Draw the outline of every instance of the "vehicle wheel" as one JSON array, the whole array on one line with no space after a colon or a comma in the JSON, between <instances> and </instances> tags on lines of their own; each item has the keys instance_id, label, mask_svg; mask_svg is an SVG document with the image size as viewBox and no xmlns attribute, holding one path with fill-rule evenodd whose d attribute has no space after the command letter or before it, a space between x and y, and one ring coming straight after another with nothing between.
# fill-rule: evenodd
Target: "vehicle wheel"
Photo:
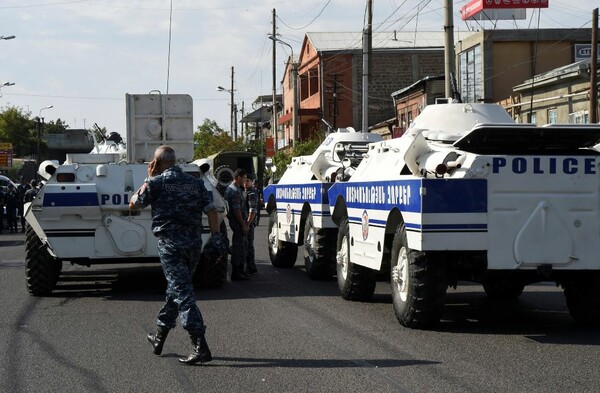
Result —
<instances>
[{"instance_id":1,"label":"vehicle wheel","mask_svg":"<svg viewBox=\"0 0 600 393\"><path fill-rule=\"evenodd\" d=\"M314 227L312 212L307 215L304 230L304 259L306 272L311 279L318 280L325 280L329 279L333 276L335 263L335 251L332 246L333 243L331 235L332 231L324 229L319 229Z\"/></svg>"},{"instance_id":2,"label":"vehicle wheel","mask_svg":"<svg viewBox=\"0 0 600 393\"><path fill-rule=\"evenodd\" d=\"M278 240L277 235L278 222L276 209L270 213L268 228L268 239L269 255L272 265L275 267L289 268L294 266L296 261L298 245L290 242L286 242Z\"/></svg>"},{"instance_id":3,"label":"vehicle wheel","mask_svg":"<svg viewBox=\"0 0 600 393\"><path fill-rule=\"evenodd\" d=\"M371 299L375 290L377 271L355 264L351 262L350 253L351 247L350 240L348 219L346 217L342 222L339 229L337 240L336 265L338 286L342 297L347 300L367 301Z\"/></svg>"},{"instance_id":4,"label":"vehicle wheel","mask_svg":"<svg viewBox=\"0 0 600 393\"><path fill-rule=\"evenodd\" d=\"M584 277L578 280L569 281L564 284L564 292L568 309L573 319L579 324L587 326L596 326L600 324L600 277L597 273L589 277Z\"/></svg>"},{"instance_id":5,"label":"vehicle wheel","mask_svg":"<svg viewBox=\"0 0 600 393\"><path fill-rule=\"evenodd\" d=\"M52 291L55 287L59 277L62 266L62 262L52 257L31 227L28 227L26 231L25 270L27 287L30 294L34 296L45 296L50 295Z\"/></svg>"},{"instance_id":6,"label":"vehicle wheel","mask_svg":"<svg viewBox=\"0 0 600 393\"><path fill-rule=\"evenodd\" d=\"M397 228L393 240L391 258L391 284L393 304L396 317L403 326L420 329L429 327L439 322L442 314L447 286L447 281L445 265L442 260L437 260L428 253L412 250L408 246L405 224L401 223Z\"/></svg>"},{"instance_id":7,"label":"vehicle wheel","mask_svg":"<svg viewBox=\"0 0 600 393\"><path fill-rule=\"evenodd\" d=\"M488 297L493 300L501 301L505 301L516 300L522 293L525 285L517 281L512 280L509 278L504 278L506 279L487 280L483 282L483 287Z\"/></svg>"}]
</instances>

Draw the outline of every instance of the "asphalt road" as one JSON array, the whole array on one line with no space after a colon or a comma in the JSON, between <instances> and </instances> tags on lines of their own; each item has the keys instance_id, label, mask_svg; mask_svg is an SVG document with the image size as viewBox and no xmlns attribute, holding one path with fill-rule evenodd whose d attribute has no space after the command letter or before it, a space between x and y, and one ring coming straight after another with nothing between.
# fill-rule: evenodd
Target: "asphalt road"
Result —
<instances>
[{"instance_id":1,"label":"asphalt road","mask_svg":"<svg viewBox=\"0 0 600 393\"><path fill-rule=\"evenodd\" d=\"M55 293L49 298L30 297L25 288L23 263L24 255L23 235L0 235L0 293L4 311L0 324L0 392L411 392L600 392L599 355L600 331L575 327L568 314L562 292L549 283L527 287L519 301L511 303L490 303L479 286L466 284L448 292L446 310L441 325L434 331L409 330L399 325L393 313L388 283L379 282L374 300L368 303L345 301L339 297L336 281L318 282L309 280L303 270L300 256L294 269L275 269L269 264L266 246L266 223L265 219L257 229L258 273L248 282L233 282L220 289L198 291L199 304L207 324L207 337L215 359L209 364L189 367L178 364L177 357L189 354L191 347L184 331L179 327L170 333L162 357L153 355L144 335L154 327L155 316L162 303L165 284L159 266L115 265L93 267L65 266Z\"/></svg>"}]
</instances>

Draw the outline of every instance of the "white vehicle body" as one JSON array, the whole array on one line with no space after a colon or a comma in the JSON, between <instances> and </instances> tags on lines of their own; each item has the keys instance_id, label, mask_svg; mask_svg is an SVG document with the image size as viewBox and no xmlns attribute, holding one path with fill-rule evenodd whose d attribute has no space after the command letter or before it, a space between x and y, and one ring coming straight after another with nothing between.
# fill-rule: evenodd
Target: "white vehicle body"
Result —
<instances>
[{"instance_id":1,"label":"white vehicle body","mask_svg":"<svg viewBox=\"0 0 600 393\"><path fill-rule=\"evenodd\" d=\"M356 132L351 129L341 129L328 135L312 155L306 156L294 157L292 161L277 184L268 185L263 192L266 209L270 215L269 234L269 248L271 260L274 266L285 267L294 266L298 245L305 245L305 263L309 277L321 279L331 276L335 267L333 248L330 253L327 248L333 244L331 240L335 235L336 227L331 219L327 191L336 179L351 175L352 169L351 164L357 165L367 150L367 144L381 140L381 135Z\"/></svg>"},{"instance_id":2,"label":"white vehicle body","mask_svg":"<svg viewBox=\"0 0 600 393\"><path fill-rule=\"evenodd\" d=\"M502 107L491 104L452 104L428 105L402 137L371 144L368 152L348 181L336 182L328 191L333 221L341 228L337 246L338 281L343 298L364 299L373 295L375 272L390 269L395 312L400 322L408 327L425 327L439 321L446 286L457 286L458 279L482 282L489 296L509 298L519 296L525 284L550 279L564 286L571 315L580 322L600 322L600 290L595 289L600 282L600 154L592 148L600 139L600 126L559 125L544 127L514 123Z\"/></svg>"},{"instance_id":3,"label":"white vehicle body","mask_svg":"<svg viewBox=\"0 0 600 393\"><path fill-rule=\"evenodd\" d=\"M148 161L152 158L155 148L163 144L168 144L174 148L183 171L203 179L205 187L211 192L222 222L225 215L225 202L215 187L216 181L210 172L208 162L200 160L189 164L193 157L192 98L187 95L170 95L151 94L147 95L127 95L128 131L126 152L113 143L108 146L98 146L89 154L70 154L63 165L48 160L41 164L39 172L47 181L32 202L25 206L25 213L29 228L27 233L26 260L27 283L30 293L37 295L47 294L53 289L63 261L86 265L105 263L158 262L157 242L151 230L151 208L130 211L129 202L131 197L143 183L147 175ZM210 234L207 218L203 215L204 245ZM216 280L224 283L224 276Z\"/></svg>"}]
</instances>

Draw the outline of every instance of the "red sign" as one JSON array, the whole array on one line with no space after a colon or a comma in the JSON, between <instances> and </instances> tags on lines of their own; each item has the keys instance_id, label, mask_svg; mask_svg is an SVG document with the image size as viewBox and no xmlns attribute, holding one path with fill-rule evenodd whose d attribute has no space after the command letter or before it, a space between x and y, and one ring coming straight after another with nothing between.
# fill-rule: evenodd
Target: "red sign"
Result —
<instances>
[{"instance_id":1,"label":"red sign","mask_svg":"<svg viewBox=\"0 0 600 393\"><path fill-rule=\"evenodd\" d=\"M267 137L265 142L266 148L266 156L269 157L273 157L275 154L274 142L274 138L270 137Z\"/></svg>"},{"instance_id":2,"label":"red sign","mask_svg":"<svg viewBox=\"0 0 600 393\"><path fill-rule=\"evenodd\" d=\"M473 0L466 5L462 7L460 11L462 20L465 20L476 15L480 12L487 9L512 9L535 8L548 8L549 0Z\"/></svg>"},{"instance_id":3,"label":"red sign","mask_svg":"<svg viewBox=\"0 0 600 393\"><path fill-rule=\"evenodd\" d=\"M12 167L12 150L0 150L0 167Z\"/></svg>"}]
</instances>

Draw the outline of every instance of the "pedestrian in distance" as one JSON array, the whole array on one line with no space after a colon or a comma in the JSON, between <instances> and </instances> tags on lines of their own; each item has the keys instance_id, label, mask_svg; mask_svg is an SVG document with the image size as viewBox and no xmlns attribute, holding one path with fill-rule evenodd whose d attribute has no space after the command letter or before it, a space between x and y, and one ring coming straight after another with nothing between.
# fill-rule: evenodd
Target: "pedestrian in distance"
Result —
<instances>
[{"instance_id":1,"label":"pedestrian in distance","mask_svg":"<svg viewBox=\"0 0 600 393\"><path fill-rule=\"evenodd\" d=\"M232 231L231 262L232 267L231 280L247 280L251 277L244 272L244 266L246 262L248 225L245 204L245 199L243 193L243 187L247 174L244 169L238 168L234 173L234 177L232 182L226 189L224 195L229 207L229 210L227 215L230 227Z\"/></svg>"},{"instance_id":2,"label":"pedestrian in distance","mask_svg":"<svg viewBox=\"0 0 600 393\"><path fill-rule=\"evenodd\" d=\"M32 179L30 182L30 187L25 193L23 199L23 203L26 203L34 201L33 200L36 196L38 192L37 184L36 180Z\"/></svg>"},{"instance_id":3,"label":"pedestrian in distance","mask_svg":"<svg viewBox=\"0 0 600 393\"><path fill-rule=\"evenodd\" d=\"M5 201L8 223L10 233L17 233L17 213L20 207L22 207L21 199L18 194L14 186L12 184L8 186L8 191L5 195Z\"/></svg>"},{"instance_id":4,"label":"pedestrian in distance","mask_svg":"<svg viewBox=\"0 0 600 393\"><path fill-rule=\"evenodd\" d=\"M0 188L0 235L3 231L4 228L5 230L4 221L4 214L5 198L5 194Z\"/></svg>"},{"instance_id":5,"label":"pedestrian in distance","mask_svg":"<svg viewBox=\"0 0 600 393\"><path fill-rule=\"evenodd\" d=\"M20 176L20 183L17 187L17 193L20 201L21 200L22 201L25 194L31 187L30 186L26 181L24 176ZM26 221L25 221L23 205L24 204L20 203L18 209L18 214L21 218L21 233L25 232L25 225Z\"/></svg>"},{"instance_id":6,"label":"pedestrian in distance","mask_svg":"<svg viewBox=\"0 0 600 393\"><path fill-rule=\"evenodd\" d=\"M247 223L248 227L247 240L246 267L246 274L251 275L257 272L255 261L255 255L254 238L255 228L257 224L258 212L258 192L254 185L253 177L248 176L244 182L247 215Z\"/></svg>"},{"instance_id":7,"label":"pedestrian in distance","mask_svg":"<svg viewBox=\"0 0 600 393\"><path fill-rule=\"evenodd\" d=\"M172 147L164 145L157 148L154 154L154 159L148 164L148 177L137 192L132 197L129 205L130 209L144 208L150 205L151 209L153 234L158 238L158 249L161 266L167 281L166 300L157 317L157 331L147 335L147 340L152 344L154 354L160 355L169 331L175 327L179 315L183 328L189 333L194 351L186 358L178 359L185 364L205 363L212 360L212 355L206 340L204 320L196 301L192 278L202 250L202 212L207 215L212 235L208 242L222 254L227 252L227 238L219 230L218 215L213 202L212 196L206 189L202 180L189 174L184 173L177 163L175 152Z\"/></svg>"}]
</instances>

